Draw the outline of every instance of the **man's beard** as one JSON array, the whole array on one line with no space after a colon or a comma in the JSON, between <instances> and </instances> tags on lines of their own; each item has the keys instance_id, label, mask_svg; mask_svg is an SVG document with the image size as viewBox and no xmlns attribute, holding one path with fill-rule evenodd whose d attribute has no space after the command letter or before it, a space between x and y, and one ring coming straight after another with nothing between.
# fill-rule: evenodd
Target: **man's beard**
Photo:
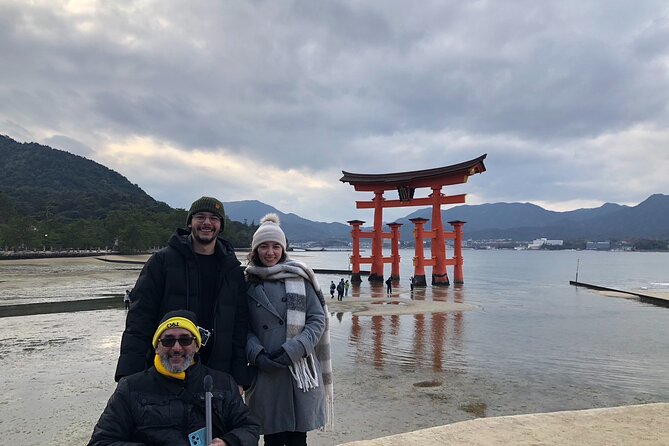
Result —
<instances>
[{"instance_id":1,"label":"man's beard","mask_svg":"<svg viewBox=\"0 0 669 446\"><path fill-rule=\"evenodd\" d=\"M203 245L208 245L214 243L215 243L217 238L220 233L220 231L212 231L210 237L211 238L205 239L202 235L201 237L200 232L199 230L192 234L194 238L198 242Z\"/></svg>"},{"instance_id":2,"label":"man's beard","mask_svg":"<svg viewBox=\"0 0 669 446\"><path fill-rule=\"evenodd\" d=\"M173 373L180 373L185 371L193 362L194 357L194 353L190 355L186 354L182 356L184 360L181 366L174 366L170 363L168 354L159 355L160 361L163 366L168 372Z\"/></svg>"}]
</instances>

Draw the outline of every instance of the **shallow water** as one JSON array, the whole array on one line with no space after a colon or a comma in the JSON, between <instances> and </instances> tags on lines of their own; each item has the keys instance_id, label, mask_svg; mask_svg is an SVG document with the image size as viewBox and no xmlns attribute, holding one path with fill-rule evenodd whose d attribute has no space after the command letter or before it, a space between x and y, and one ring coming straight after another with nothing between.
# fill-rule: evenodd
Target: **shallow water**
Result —
<instances>
[{"instance_id":1,"label":"shallow water","mask_svg":"<svg viewBox=\"0 0 669 446\"><path fill-rule=\"evenodd\" d=\"M622 289L669 289L669 255L664 253L465 251L465 284L460 287L418 289L412 293L408 289L412 251L402 251L404 263L395 297L469 303L479 310L455 313L382 316L354 316L349 313L331 313L331 320L339 428L337 434L313 433L311 444L333 444L338 441L368 438L475 417L669 401L669 381L665 375L669 359L669 310L629 299L607 297L567 284L574 279L578 262L580 281ZM20 441L26 436L45 435L56 444L67 444L67 431L84 442L114 386L112 379L125 313L121 309L5 318L0 325L0 357L7 366L3 374L4 401L0 402L0 427L5 439ZM0 262L0 304L119 295L133 284L142 266L103 263L94 259L45 259L18 264ZM348 252L312 252L292 255L316 268L347 268ZM385 289L364 283L351 289L349 299L365 296L385 296ZM340 276L320 275L319 281L323 287Z\"/></svg>"},{"instance_id":2,"label":"shallow water","mask_svg":"<svg viewBox=\"0 0 669 446\"><path fill-rule=\"evenodd\" d=\"M618 402L623 403L642 394L652 398L669 399L669 381L666 377L666 365L669 361L669 309L626 299L602 296L568 284L575 276L578 263L580 281L628 290L651 289L666 291L669 274L669 253L540 251L465 251L465 283L462 287L428 288L410 293L405 280L400 282L399 295L409 298L464 302L478 306L480 311L445 314L398 316L353 317L349 314L341 315L333 321L336 346L344 346L350 361L368 360L377 367L394 365L406 368L431 368L435 371L449 370L490 374L497 377L530 380L538 386L564 386L567 390L571 381L619 394ZM320 257L305 260L316 265L328 255L335 257L335 253L324 253ZM401 272L404 279L413 273L408 261ZM404 258L412 256L410 251L403 251ZM384 290L380 286L375 292L381 296Z\"/></svg>"}]
</instances>

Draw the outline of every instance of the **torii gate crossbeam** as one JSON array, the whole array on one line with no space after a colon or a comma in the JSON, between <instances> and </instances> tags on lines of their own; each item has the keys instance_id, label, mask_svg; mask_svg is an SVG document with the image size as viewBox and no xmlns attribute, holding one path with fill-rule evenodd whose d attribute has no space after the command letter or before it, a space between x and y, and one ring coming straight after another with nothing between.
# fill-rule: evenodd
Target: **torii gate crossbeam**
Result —
<instances>
[{"instance_id":1,"label":"torii gate crossbeam","mask_svg":"<svg viewBox=\"0 0 669 446\"><path fill-rule=\"evenodd\" d=\"M369 281L383 281L383 264L393 262L392 277L399 280L399 257L396 244L399 244L399 226L391 226L393 232L383 233L383 208L418 206L432 206L432 216L431 231L422 230L422 225L426 220L416 224L415 235L422 234L415 239L422 244L422 236L432 239L432 258L427 260L420 258L418 246L414 260L416 286L425 285L424 271L420 271L423 265L432 266L432 285L449 285L446 266L455 265L455 283L463 282L461 246L463 221L450 222L456 231L445 233L441 217L441 205L465 203L465 194L447 196L441 193L443 187L458 184L467 183L468 177L486 170L483 162L487 153L477 158L458 164L436 168L416 171L381 174L364 174L342 171L343 175L340 181L353 185L356 191L373 192L374 196L371 201L356 201L356 208L361 209L374 209L374 230L370 233L361 230L362 220L351 220L353 243L352 268L352 282L360 282L360 263L372 263ZM372 257L362 258L359 252L359 238L372 238ZM383 258L383 238L391 238L393 256ZM455 255L453 259L446 259L445 239L453 239ZM398 190L399 200L388 200L383 197L386 190ZM430 188L431 192L427 197L414 198L415 190L421 188Z\"/></svg>"}]
</instances>

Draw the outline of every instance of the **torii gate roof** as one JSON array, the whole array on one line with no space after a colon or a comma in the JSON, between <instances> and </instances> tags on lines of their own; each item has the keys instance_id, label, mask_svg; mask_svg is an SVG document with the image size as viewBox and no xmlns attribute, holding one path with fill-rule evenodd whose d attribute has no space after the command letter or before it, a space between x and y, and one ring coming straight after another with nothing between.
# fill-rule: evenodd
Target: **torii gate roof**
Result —
<instances>
[{"instance_id":1,"label":"torii gate roof","mask_svg":"<svg viewBox=\"0 0 669 446\"><path fill-rule=\"evenodd\" d=\"M343 175L340 179L341 182L347 182L354 186L356 190L360 191L377 189L390 190L401 186L416 187L427 187L437 184L444 185L465 183L468 177L477 173L481 173L486 170L483 160L487 157L487 153L477 158L457 164L441 167L429 169L405 172L377 174L365 174L342 171Z\"/></svg>"}]
</instances>

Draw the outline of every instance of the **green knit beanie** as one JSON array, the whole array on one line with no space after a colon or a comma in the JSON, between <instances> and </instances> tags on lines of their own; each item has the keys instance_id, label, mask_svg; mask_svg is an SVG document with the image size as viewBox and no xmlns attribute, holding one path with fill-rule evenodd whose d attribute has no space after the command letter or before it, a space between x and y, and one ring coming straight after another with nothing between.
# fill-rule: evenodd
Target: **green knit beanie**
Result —
<instances>
[{"instance_id":1,"label":"green knit beanie","mask_svg":"<svg viewBox=\"0 0 669 446\"><path fill-rule=\"evenodd\" d=\"M220 217L221 221L221 231L223 231L225 217L223 205L218 199L211 197L202 197L192 203L187 218L187 226L191 224L192 216L199 212L209 212Z\"/></svg>"}]
</instances>

